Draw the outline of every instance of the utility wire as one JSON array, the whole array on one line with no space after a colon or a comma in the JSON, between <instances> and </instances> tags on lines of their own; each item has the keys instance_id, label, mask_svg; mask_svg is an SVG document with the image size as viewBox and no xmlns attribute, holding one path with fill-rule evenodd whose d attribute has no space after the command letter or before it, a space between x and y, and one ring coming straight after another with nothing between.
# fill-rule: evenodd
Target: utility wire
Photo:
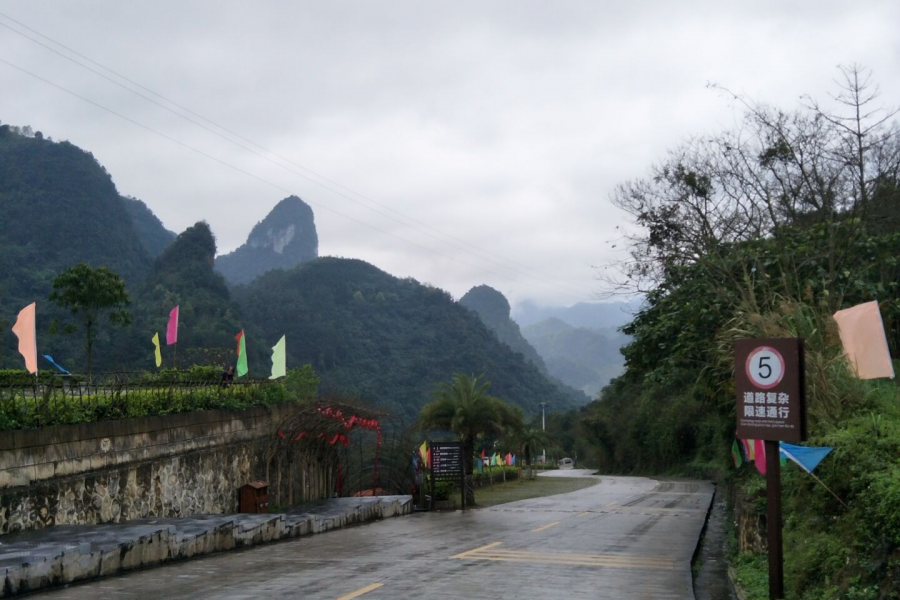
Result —
<instances>
[{"instance_id":1,"label":"utility wire","mask_svg":"<svg viewBox=\"0 0 900 600\"><path fill-rule=\"evenodd\" d=\"M241 140L332 185L401 217L404 221L370 206L312 178L273 160L269 157L230 138L141 93L31 37L1 22L1 26L122 88L232 144L356 204L407 227L417 230L427 236L503 268L510 268L485 255L491 255L509 263L533 271L558 282L569 282L531 266L507 258L454 236L368 197L324 176L213 121L84 55L1 12L0 16L133 85ZM514 267L512 270L537 281L535 276ZM579 295L586 292L566 285L566 289ZM420 229L428 229L447 239L442 240Z\"/></svg>"},{"instance_id":2,"label":"utility wire","mask_svg":"<svg viewBox=\"0 0 900 600\"><path fill-rule=\"evenodd\" d=\"M255 174L234 165L143 124L49 80L0 57L0 62L23 73L60 90L145 130L240 173L255 179L272 187L290 195L296 195L292 191ZM311 204L347 219L433 254L494 276L518 283L517 280L504 274L495 272L440 252L351 216L316 201L310 201ZM555 292L560 293L557 288L548 288ZM572 298L583 299L566 293Z\"/></svg>"}]
</instances>

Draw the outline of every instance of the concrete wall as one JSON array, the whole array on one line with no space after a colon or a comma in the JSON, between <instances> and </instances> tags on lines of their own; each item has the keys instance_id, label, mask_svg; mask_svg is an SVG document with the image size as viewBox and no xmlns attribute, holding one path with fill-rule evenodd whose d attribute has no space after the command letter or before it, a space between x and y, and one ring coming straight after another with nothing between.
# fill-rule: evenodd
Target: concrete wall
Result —
<instances>
[{"instance_id":1,"label":"concrete wall","mask_svg":"<svg viewBox=\"0 0 900 600\"><path fill-rule=\"evenodd\" d=\"M333 488L332 466L321 459L293 456L272 456L267 452L276 428L290 409L290 405L239 410L217 410L0 433L0 533L40 528L56 524L86 524L122 521L146 516L177 517L201 513L229 513L237 510L237 487L255 479L272 480L271 503L278 506L327 497Z\"/></svg>"}]
</instances>

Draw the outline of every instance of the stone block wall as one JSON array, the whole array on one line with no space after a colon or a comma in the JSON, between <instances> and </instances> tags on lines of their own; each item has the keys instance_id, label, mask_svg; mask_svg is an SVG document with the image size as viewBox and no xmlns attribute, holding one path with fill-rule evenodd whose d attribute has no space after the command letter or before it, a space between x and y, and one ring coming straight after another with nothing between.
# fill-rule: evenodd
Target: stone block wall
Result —
<instances>
[{"instance_id":1,"label":"stone block wall","mask_svg":"<svg viewBox=\"0 0 900 600\"><path fill-rule=\"evenodd\" d=\"M270 504L283 506L328 497L333 489L333 468L326 460L294 456L273 456L268 450L277 425L291 406L261 407L244 410L217 410L0 433L0 534L63 524L88 524L116 522L147 516L172 517L236 512L238 505L237 490L241 485L259 479L270 481Z\"/></svg>"}]
</instances>

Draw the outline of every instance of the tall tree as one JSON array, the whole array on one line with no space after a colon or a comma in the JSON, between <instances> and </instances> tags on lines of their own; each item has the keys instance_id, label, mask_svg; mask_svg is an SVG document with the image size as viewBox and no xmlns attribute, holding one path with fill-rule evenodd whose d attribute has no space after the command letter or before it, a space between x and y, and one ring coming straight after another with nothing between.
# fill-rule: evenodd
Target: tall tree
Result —
<instances>
[{"instance_id":1,"label":"tall tree","mask_svg":"<svg viewBox=\"0 0 900 600\"><path fill-rule=\"evenodd\" d=\"M93 347L96 335L96 328L103 314L107 312L111 323L122 326L130 325L131 315L126 309L130 302L126 289L124 280L111 270L105 267L93 268L85 263L80 263L63 272L54 279L52 286L53 290L49 299L61 307L70 311L83 325L86 333L87 373L91 375L93 359Z\"/></svg>"},{"instance_id":2,"label":"tall tree","mask_svg":"<svg viewBox=\"0 0 900 600\"><path fill-rule=\"evenodd\" d=\"M463 464L465 476L465 495L467 504L474 505L473 462L475 441L478 436L488 434L500 435L509 428L521 426L522 415L519 410L488 394L490 383L483 381L478 377L461 374L455 374L452 383L442 383L435 392L435 400L423 407L419 419L419 426L424 429L451 431L458 436L463 448Z\"/></svg>"},{"instance_id":3,"label":"tall tree","mask_svg":"<svg viewBox=\"0 0 900 600\"><path fill-rule=\"evenodd\" d=\"M546 432L532 425L515 428L510 434L509 439L511 445L518 449L519 455L523 457L530 478L532 469L534 455L542 448L547 448L553 444L551 438Z\"/></svg>"}]
</instances>

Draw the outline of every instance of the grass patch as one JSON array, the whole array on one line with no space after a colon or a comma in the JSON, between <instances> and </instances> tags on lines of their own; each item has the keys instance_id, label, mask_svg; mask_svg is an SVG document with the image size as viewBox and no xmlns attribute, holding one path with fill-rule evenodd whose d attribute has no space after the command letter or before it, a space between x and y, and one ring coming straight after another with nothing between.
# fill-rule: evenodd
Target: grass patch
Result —
<instances>
[{"instance_id":1,"label":"grass patch","mask_svg":"<svg viewBox=\"0 0 900 600\"><path fill-rule=\"evenodd\" d=\"M769 597L768 588L768 570L767 555L761 554L740 554L734 564L736 575L736 583L743 591L747 600L764 600Z\"/></svg>"},{"instance_id":2,"label":"grass patch","mask_svg":"<svg viewBox=\"0 0 900 600\"><path fill-rule=\"evenodd\" d=\"M598 484L600 479L586 478L539 477L535 480L530 481L522 480L512 481L505 483L497 483L476 489L475 495L477 507L484 508L516 501L567 493L576 491Z\"/></svg>"}]
</instances>

